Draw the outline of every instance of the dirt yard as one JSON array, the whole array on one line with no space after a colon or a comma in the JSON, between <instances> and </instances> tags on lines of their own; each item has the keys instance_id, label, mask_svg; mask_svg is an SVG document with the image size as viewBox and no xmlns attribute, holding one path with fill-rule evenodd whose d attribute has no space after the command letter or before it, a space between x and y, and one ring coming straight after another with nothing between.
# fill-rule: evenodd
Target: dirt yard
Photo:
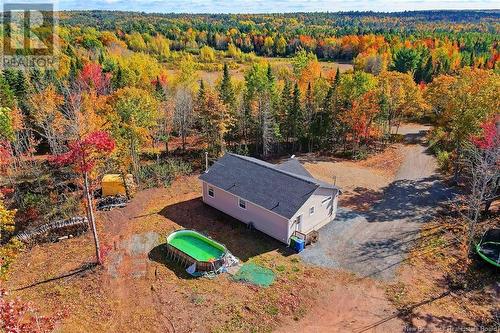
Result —
<instances>
[{"instance_id":1,"label":"dirt yard","mask_svg":"<svg viewBox=\"0 0 500 333\"><path fill-rule=\"evenodd\" d=\"M14 290L12 295L32 302L45 313L64 311L67 315L60 325L61 332L132 332L153 332L157 331L182 332L265 332L300 319L315 305L325 301L325 295L352 300L351 294L361 289L371 301L364 307L364 297L353 300L350 308L338 307L335 318L345 327L361 327L377 320L381 316L394 310L371 281L357 283L351 274L304 265L298 256L281 244L266 235L249 230L237 221L203 204L199 196L200 186L195 175L175 181L169 189L156 189L140 192L126 208L99 214L99 230L106 254L105 265L101 268L86 268L86 264L92 261L93 249L90 235L57 243L41 245L21 254L4 285L8 290ZM179 228L194 228L225 244L231 252L243 261L252 261L271 269L278 275L275 282L270 288L258 288L232 281L225 275L213 280L190 278L183 269L167 261L163 244L167 234ZM363 306L368 314L355 320L351 310Z\"/></svg>"}]
</instances>

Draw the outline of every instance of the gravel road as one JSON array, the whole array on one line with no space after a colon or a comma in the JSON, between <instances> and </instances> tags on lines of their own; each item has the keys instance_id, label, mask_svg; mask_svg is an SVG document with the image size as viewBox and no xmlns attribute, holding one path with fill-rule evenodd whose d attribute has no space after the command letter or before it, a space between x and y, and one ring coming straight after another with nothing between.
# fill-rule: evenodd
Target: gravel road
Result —
<instances>
[{"instance_id":1,"label":"gravel road","mask_svg":"<svg viewBox=\"0 0 500 333\"><path fill-rule=\"evenodd\" d=\"M404 260L407 251L415 240L423 223L429 220L439 203L452 197L453 192L443 184L436 173L437 165L434 158L420 141L428 127L422 126L412 126L401 128L400 133L404 135L408 144L403 147L404 160L393 182L384 189L383 198L374 204L368 212L358 212L346 209L340 208L334 221L320 230L319 242L307 248L301 254L302 259L309 263L332 268L342 268L356 273L361 277L370 277L386 280L392 279L399 264Z\"/></svg>"}]
</instances>

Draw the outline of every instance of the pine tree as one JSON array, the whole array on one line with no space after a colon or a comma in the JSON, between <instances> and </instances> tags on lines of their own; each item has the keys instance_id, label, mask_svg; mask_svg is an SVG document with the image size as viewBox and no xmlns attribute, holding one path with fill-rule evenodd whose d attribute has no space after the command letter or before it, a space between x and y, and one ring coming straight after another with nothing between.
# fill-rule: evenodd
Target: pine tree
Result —
<instances>
[{"instance_id":1,"label":"pine tree","mask_svg":"<svg viewBox=\"0 0 500 333\"><path fill-rule=\"evenodd\" d=\"M99 54L98 59L99 64L101 64L101 66L104 62L105 61L104 52L101 51Z\"/></svg>"},{"instance_id":2,"label":"pine tree","mask_svg":"<svg viewBox=\"0 0 500 333\"><path fill-rule=\"evenodd\" d=\"M289 137L294 141L293 146L294 151L295 149L295 145L296 141L299 141L302 135L303 115L302 113L300 91L297 81L294 86L292 101L290 109L288 114L287 127L289 131Z\"/></svg>"},{"instance_id":3,"label":"pine tree","mask_svg":"<svg viewBox=\"0 0 500 333\"><path fill-rule=\"evenodd\" d=\"M204 81L202 80L200 80L200 82L197 99L197 103L203 104L205 99L206 90L205 89Z\"/></svg>"},{"instance_id":4,"label":"pine tree","mask_svg":"<svg viewBox=\"0 0 500 333\"><path fill-rule=\"evenodd\" d=\"M234 89L233 88L229 71L227 63L225 63L223 69L223 77L219 89L220 97L225 105L228 107L234 107L235 99Z\"/></svg>"},{"instance_id":5,"label":"pine tree","mask_svg":"<svg viewBox=\"0 0 500 333\"><path fill-rule=\"evenodd\" d=\"M288 128L288 115L290 111L293 97L291 81L288 79L286 79L284 85L281 95L279 108L278 121L281 131L281 135L285 137L285 141L288 142L290 132Z\"/></svg>"},{"instance_id":6,"label":"pine tree","mask_svg":"<svg viewBox=\"0 0 500 333\"><path fill-rule=\"evenodd\" d=\"M125 78L123 72L123 70L121 66L118 66L116 73L112 78L112 85L114 90L116 90L125 87L126 83L125 82Z\"/></svg>"},{"instance_id":7,"label":"pine tree","mask_svg":"<svg viewBox=\"0 0 500 333\"><path fill-rule=\"evenodd\" d=\"M42 72L36 67L34 67L30 72L29 76L31 84L36 89L34 90L40 91L44 89L42 74Z\"/></svg>"},{"instance_id":8,"label":"pine tree","mask_svg":"<svg viewBox=\"0 0 500 333\"><path fill-rule=\"evenodd\" d=\"M339 86L340 82L340 76L341 78L339 67L337 67L336 74L334 80L333 85L335 88Z\"/></svg>"},{"instance_id":9,"label":"pine tree","mask_svg":"<svg viewBox=\"0 0 500 333\"><path fill-rule=\"evenodd\" d=\"M16 105L15 104L15 98L14 93L11 88L7 81L5 79L3 75L0 75L0 107L6 107L11 108Z\"/></svg>"},{"instance_id":10,"label":"pine tree","mask_svg":"<svg viewBox=\"0 0 500 333\"><path fill-rule=\"evenodd\" d=\"M312 135L313 137L312 128L312 121L315 114L316 113L311 83L309 81L306 93L305 102L305 117L303 134L307 137L308 145L308 151L311 152L312 150Z\"/></svg>"},{"instance_id":11,"label":"pine tree","mask_svg":"<svg viewBox=\"0 0 500 333\"><path fill-rule=\"evenodd\" d=\"M270 63L268 63L267 66L267 71L266 75L269 83L270 83L274 82L274 78L275 80L273 73L272 74L272 69Z\"/></svg>"}]
</instances>

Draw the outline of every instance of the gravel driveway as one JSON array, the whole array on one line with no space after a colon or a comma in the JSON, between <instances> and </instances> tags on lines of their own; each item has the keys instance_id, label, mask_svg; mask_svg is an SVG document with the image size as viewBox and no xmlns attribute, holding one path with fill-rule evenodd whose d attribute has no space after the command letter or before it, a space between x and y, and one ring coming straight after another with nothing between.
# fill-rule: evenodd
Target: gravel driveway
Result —
<instances>
[{"instance_id":1,"label":"gravel driveway","mask_svg":"<svg viewBox=\"0 0 500 333\"><path fill-rule=\"evenodd\" d=\"M307 248L300 254L304 261L309 263L332 268L341 268L355 272L361 277L372 277L385 280L393 278L398 265L405 257L406 253L416 238L423 223L429 220L439 203L451 198L453 192L443 184L436 173L437 164L434 158L419 141L428 128L414 126L401 129L408 143L404 148L404 160L394 180L384 191L383 198L379 201L367 212L358 212L346 209L340 208L334 221L320 230L319 242Z\"/></svg>"}]
</instances>

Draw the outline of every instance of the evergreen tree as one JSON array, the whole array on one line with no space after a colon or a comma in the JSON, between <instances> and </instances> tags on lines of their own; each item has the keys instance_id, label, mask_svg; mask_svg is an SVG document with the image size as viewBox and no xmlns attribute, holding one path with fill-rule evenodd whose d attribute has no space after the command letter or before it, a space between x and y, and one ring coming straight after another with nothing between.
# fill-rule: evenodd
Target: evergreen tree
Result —
<instances>
[{"instance_id":1,"label":"evergreen tree","mask_svg":"<svg viewBox=\"0 0 500 333\"><path fill-rule=\"evenodd\" d=\"M302 137L303 116L302 112L300 91L297 81L294 86L292 100L290 109L288 114L287 121L287 128L289 132L288 137L293 140L293 151L296 148L295 143Z\"/></svg>"},{"instance_id":2,"label":"evergreen tree","mask_svg":"<svg viewBox=\"0 0 500 333\"><path fill-rule=\"evenodd\" d=\"M204 99L205 101L205 96L206 92L204 82L203 80L200 80L200 83L198 93L197 102L199 103L203 103Z\"/></svg>"},{"instance_id":3,"label":"evergreen tree","mask_svg":"<svg viewBox=\"0 0 500 333\"><path fill-rule=\"evenodd\" d=\"M224 104L228 107L234 107L235 99L234 89L233 88L229 71L227 63L225 63L223 69L223 77L219 89L220 97Z\"/></svg>"},{"instance_id":4,"label":"evergreen tree","mask_svg":"<svg viewBox=\"0 0 500 333\"><path fill-rule=\"evenodd\" d=\"M36 67L35 67L30 71L30 75L29 75L31 83L34 88L39 91L43 90L44 87L43 82L42 72Z\"/></svg>"},{"instance_id":5,"label":"evergreen tree","mask_svg":"<svg viewBox=\"0 0 500 333\"><path fill-rule=\"evenodd\" d=\"M395 53L394 59L394 63L393 68L397 71L404 73L413 72L417 67L419 61L420 55L418 51L414 49L407 48L403 48Z\"/></svg>"},{"instance_id":6,"label":"evergreen tree","mask_svg":"<svg viewBox=\"0 0 500 333\"><path fill-rule=\"evenodd\" d=\"M309 82L307 87L305 99L305 107L303 137L307 138L308 146L308 151L311 152L312 150L312 135L313 137L312 128L312 121L316 113L313 93L311 83Z\"/></svg>"},{"instance_id":7,"label":"evergreen tree","mask_svg":"<svg viewBox=\"0 0 500 333\"><path fill-rule=\"evenodd\" d=\"M3 75L0 75L0 107L6 107L11 108L16 105L15 104L15 97L14 93L8 83L5 79Z\"/></svg>"},{"instance_id":8,"label":"evergreen tree","mask_svg":"<svg viewBox=\"0 0 500 333\"><path fill-rule=\"evenodd\" d=\"M287 125L288 123L288 115L290 111L292 103L293 98L292 85L290 80L286 78L281 94L278 117L277 120L279 124L281 130L281 134L285 139L286 142L288 142L290 132Z\"/></svg>"},{"instance_id":9,"label":"evergreen tree","mask_svg":"<svg viewBox=\"0 0 500 333\"><path fill-rule=\"evenodd\" d=\"M122 88L126 86L125 78L122 67L118 65L117 68L115 75L112 76L112 85L115 91L116 90Z\"/></svg>"},{"instance_id":10,"label":"evergreen tree","mask_svg":"<svg viewBox=\"0 0 500 333\"><path fill-rule=\"evenodd\" d=\"M334 87L334 89L339 86L340 82L340 78L341 76L340 71L338 66L336 72L336 73L333 83L332 87Z\"/></svg>"}]
</instances>

